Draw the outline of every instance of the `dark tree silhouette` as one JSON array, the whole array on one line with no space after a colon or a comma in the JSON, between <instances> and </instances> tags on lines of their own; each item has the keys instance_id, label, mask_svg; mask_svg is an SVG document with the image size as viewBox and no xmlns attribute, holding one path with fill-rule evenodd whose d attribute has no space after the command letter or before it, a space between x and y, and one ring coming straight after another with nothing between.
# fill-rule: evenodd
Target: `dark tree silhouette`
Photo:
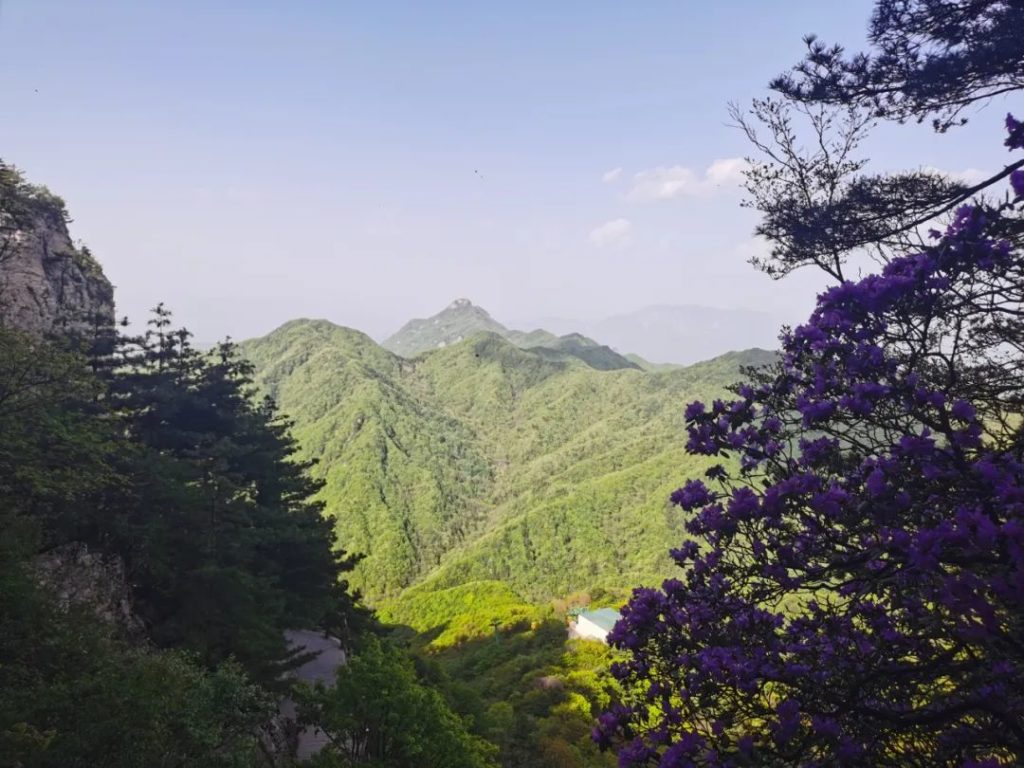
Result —
<instances>
[{"instance_id":1,"label":"dark tree silhouette","mask_svg":"<svg viewBox=\"0 0 1024 768\"><path fill-rule=\"evenodd\" d=\"M927 168L892 174L870 174L859 147L877 119L932 121L942 131L969 106L1024 88L1024 2L951 2L947 0L879 0L870 28L871 51L848 57L840 47L827 47L811 37L806 60L770 85L780 96L756 101L748 112L733 105L730 113L757 150L747 175L748 205L763 214L756 231L770 243L771 254L752 263L776 278L808 265L818 266L837 281L845 278L844 265L851 254L868 253L883 263L895 254L923 245L920 228L986 191L1000 186L1013 172L1024 167L1024 159L1017 159L975 184L966 184ZM1021 237L1019 230L1005 236Z\"/></svg>"},{"instance_id":2,"label":"dark tree silhouette","mask_svg":"<svg viewBox=\"0 0 1024 768\"><path fill-rule=\"evenodd\" d=\"M308 475L309 464L295 460L296 444L271 401L254 399L250 365L237 357L233 344L223 343L209 356L191 348L188 331L172 328L170 312L159 306L142 338L122 338L104 371L110 406L130 449L122 458L123 483L109 489L103 502L105 546L126 561L139 609L152 639L160 646L190 648L212 664L234 656L261 682L273 684L287 659L284 629L322 627L350 640L349 631L365 617L343 578L356 562L337 547L332 523L322 515L322 503L314 498L322 484Z\"/></svg>"},{"instance_id":3,"label":"dark tree silhouette","mask_svg":"<svg viewBox=\"0 0 1024 768\"><path fill-rule=\"evenodd\" d=\"M812 35L805 39L808 49L805 60L790 74L779 77L770 85L791 100L810 104L853 105L869 109L876 116L889 119L922 121L931 116L935 129L942 131L966 121L962 113L972 105L1024 87L1024 4L1018 0L879 0L870 22L869 38L873 51L847 56L842 46L824 44Z\"/></svg>"}]
</instances>

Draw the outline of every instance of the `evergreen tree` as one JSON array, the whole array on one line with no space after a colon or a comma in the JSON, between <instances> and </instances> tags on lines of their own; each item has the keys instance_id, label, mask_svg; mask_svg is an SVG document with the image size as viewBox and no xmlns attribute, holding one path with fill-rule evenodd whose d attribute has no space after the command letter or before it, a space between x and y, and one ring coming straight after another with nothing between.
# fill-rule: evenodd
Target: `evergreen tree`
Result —
<instances>
[{"instance_id":1,"label":"evergreen tree","mask_svg":"<svg viewBox=\"0 0 1024 768\"><path fill-rule=\"evenodd\" d=\"M808 55L792 74L777 78L771 85L792 100L812 104L857 105L884 119L924 121L929 115L936 130L943 131L967 121L963 114L969 106L1024 88L1024 39L1019 33L1024 24L1024 4L1014 0L878 0L869 25L869 41L873 49L847 57L842 46L827 46L813 36L807 37Z\"/></svg>"},{"instance_id":2,"label":"evergreen tree","mask_svg":"<svg viewBox=\"0 0 1024 768\"><path fill-rule=\"evenodd\" d=\"M1002 196L1006 180L1024 168L1024 159L1015 159L978 182L969 184L927 167L896 173L871 173L859 148L878 120L931 120L939 132L964 123L964 109L1024 88L1024 45L1019 31L1024 22L1024 6L1017 0L952 1L948 0L878 0L869 30L870 51L848 56L841 46L827 46L811 35L805 60L770 84L778 96L756 101L748 114L733 106L732 115L757 150L747 174L748 204L763 216L756 230L772 246L769 255L753 259L754 265L777 278L806 266L815 266L837 281L845 280L849 257L868 255L881 262L928 244L919 229L986 191ZM1017 223L1008 219L1003 235L1019 242L1023 235Z\"/></svg>"},{"instance_id":3,"label":"evergreen tree","mask_svg":"<svg viewBox=\"0 0 1024 768\"><path fill-rule=\"evenodd\" d=\"M273 699L250 682L237 664L225 664L211 671L179 651L156 651L132 645L117 637L116 628L103 624L88 608L62 607L47 589L40 586L30 564L36 538L26 522L2 518L4 534L0 547L0 689L0 765L4 768L148 768L154 765L173 765L192 768L241 768L261 761L260 733L273 711Z\"/></svg>"},{"instance_id":4,"label":"evergreen tree","mask_svg":"<svg viewBox=\"0 0 1024 768\"><path fill-rule=\"evenodd\" d=\"M115 423L102 404L103 389L81 355L12 329L0 329L0 648L0 766L24 768L104 765L139 768L163 762L184 766L250 766L259 756L258 733L271 711L272 701L251 683L236 665L224 665L210 671L184 653L151 651L121 637L121 629L98 616L91 605L68 604L42 583L37 557L70 542L89 542L98 549L112 545L113 508L95 503L113 488L121 488L131 479L120 470L132 448L116 438Z\"/></svg>"},{"instance_id":5,"label":"evergreen tree","mask_svg":"<svg viewBox=\"0 0 1024 768\"><path fill-rule=\"evenodd\" d=\"M143 617L158 645L192 648L212 663L234 656L262 681L274 680L286 655L283 632L287 628L319 626L348 638L360 614L342 576L355 563L336 547L332 529L314 498L321 485L308 476L309 465L292 460L295 445L271 401L254 401L250 366L237 358L233 345L225 342L210 356L192 349L186 331L170 329L170 314L159 306L144 337L123 340L106 368L111 406L133 448L124 471L131 481L107 500L118 511L116 549L126 560Z\"/></svg>"}]
</instances>

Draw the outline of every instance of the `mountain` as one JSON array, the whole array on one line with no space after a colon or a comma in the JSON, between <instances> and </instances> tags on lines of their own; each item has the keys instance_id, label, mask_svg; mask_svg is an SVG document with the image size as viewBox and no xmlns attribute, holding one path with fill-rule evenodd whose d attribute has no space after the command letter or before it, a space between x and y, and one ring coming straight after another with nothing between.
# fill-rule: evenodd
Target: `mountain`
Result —
<instances>
[{"instance_id":1,"label":"mountain","mask_svg":"<svg viewBox=\"0 0 1024 768\"><path fill-rule=\"evenodd\" d=\"M16 169L0 161L0 268L0 325L15 327L37 334L70 330L114 326L114 298L113 287L87 248L73 245L67 226L69 219L63 200L44 187L28 183Z\"/></svg>"},{"instance_id":2,"label":"mountain","mask_svg":"<svg viewBox=\"0 0 1024 768\"><path fill-rule=\"evenodd\" d=\"M531 338L549 344L522 349L500 333L485 331L410 359L393 354L361 333L320 320L296 320L261 338L242 343L242 352L255 364L259 386L294 420L294 434L325 484L321 496L347 550L367 554L352 579L378 605L410 589L443 589L472 581L498 580L530 599L543 599L598 585L617 587L654 580L670 570L666 544L683 538L681 513L667 504L668 493L708 465L705 460L684 455L683 407L692 399L718 396L738 375L739 365L766 362L772 354L755 350L676 370L646 373L635 366L606 370L580 356L605 348L583 339Z\"/></svg>"},{"instance_id":3,"label":"mountain","mask_svg":"<svg viewBox=\"0 0 1024 768\"><path fill-rule=\"evenodd\" d=\"M545 349L574 356L596 370L615 370L640 367L637 363L618 353L612 349L578 333L572 333L559 337L544 331L535 331L528 335L547 334L553 337L537 345L525 341L517 346L543 354ZM509 335L509 340L515 342L515 336Z\"/></svg>"},{"instance_id":4,"label":"mountain","mask_svg":"<svg viewBox=\"0 0 1024 768\"><path fill-rule=\"evenodd\" d=\"M381 344L384 348L398 355L411 358L427 351L440 348L460 341L476 333L488 331L504 336L509 332L502 324L496 321L482 308L474 305L467 299L457 299L439 313L429 318L410 320Z\"/></svg>"},{"instance_id":5,"label":"mountain","mask_svg":"<svg viewBox=\"0 0 1024 768\"><path fill-rule=\"evenodd\" d=\"M681 364L671 363L653 363L642 357L634 353L625 354L626 359L632 362L642 370L652 372L675 370L686 366Z\"/></svg>"},{"instance_id":6,"label":"mountain","mask_svg":"<svg viewBox=\"0 0 1024 768\"><path fill-rule=\"evenodd\" d=\"M595 369L606 370L637 368L637 364L609 347L575 332L560 336L541 329L528 332L511 330L492 318L485 310L466 299L457 299L439 313L429 318L412 320L382 342L383 348L403 357L410 358L457 343L479 333L493 333L506 339L517 347L533 350L542 355L553 352L576 357Z\"/></svg>"},{"instance_id":7,"label":"mountain","mask_svg":"<svg viewBox=\"0 0 1024 768\"><path fill-rule=\"evenodd\" d=\"M773 349L777 347L777 336L783 321L768 313L752 310L725 309L691 305L658 305L598 320L586 321L547 318L542 323L554 333L578 332L599 339L613 349L638 356L649 365L665 364L689 364L712 357L723 350L757 348Z\"/></svg>"}]
</instances>

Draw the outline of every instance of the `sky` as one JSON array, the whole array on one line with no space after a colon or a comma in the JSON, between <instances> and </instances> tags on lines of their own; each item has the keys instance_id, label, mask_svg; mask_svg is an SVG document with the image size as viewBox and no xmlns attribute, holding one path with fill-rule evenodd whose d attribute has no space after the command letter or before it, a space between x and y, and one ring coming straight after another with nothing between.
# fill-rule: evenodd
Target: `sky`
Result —
<instances>
[{"instance_id":1,"label":"sky","mask_svg":"<svg viewBox=\"0 0 1024 768\"><path fill-rule=\"evenodd\" d=\"M73 237L89 245L116 287L119 313L137 319L162 300L200 341L257 336L294 317L321 317L383 338L411 317L431 316L457 297L468 297L507 324L527 327L546 317L595 319L663 303L764 310L789 323L805 317L824 282L809 270L774 283L745 262L764 248L752 236L757 214L740 207L742 158L751 150L728 118L728 105L767 95L766 82L800 60L805 33L860 49L872 5L868 0L758 0L609 2L589 0L499 2L182 0L0 0L0 156L68 201ZM1000 166L1001 112L997 104L973 116L968 128L937 137L925 126L884 126L864 148L876 170L930 166L969 176Z\"/></svg>"}]
</instances>

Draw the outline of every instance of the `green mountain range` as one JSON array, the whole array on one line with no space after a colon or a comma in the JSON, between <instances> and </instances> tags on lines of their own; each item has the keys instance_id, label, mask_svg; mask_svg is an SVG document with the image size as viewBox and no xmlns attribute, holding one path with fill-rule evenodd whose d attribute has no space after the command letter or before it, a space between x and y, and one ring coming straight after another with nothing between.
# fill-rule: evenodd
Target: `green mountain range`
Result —
<instances>
[{"instance_id":1,"label":"green mountain range","mask_svg":"<svg viewBox=\"0 0 1024 768\"><path fill-rule=\"evenodd\" d=\"M705 468L705 461L685 455L683 409L691 399L715 397L739 377L739 366L766 363L773 354L755 349L684 368L644 371L634 364L609 367L607 357L590 354L605 347L579 336L557 337L541 332L510 338L511 332L482 332L409 358L392 353L362 333L321 320L296 320L242 346L243 353L255 364L258 383L294 421L294 432L306 457L317 460L316 472L327 482L321 495L348 551L366 554L352 580L372 602L383 605L404 592L409 595L480 581L500 581L528 600L539 601L594 587L619 589L659 578L671 570L666 549L683 537L681 513L666 502L671 490ZM444 313L490 319L483 310L459 301ZM419 320L396 335L424 343L429 331ZM468 332L469 327L438 323L444 334Z\"/></svg>"},{"instance_id":2,"label":"green mountain range","mask_svg":"<svg viewBox=\"0 0 1024 768\"><path fill-rule=\"evenodd\" d=\"M485 310L466 299L457 299L439 313L429 318L410 320L397 332L383 341L382 346L395 354L410 358L460 342L478 333L493 333L506 339L516 346L545 355L550 350L579 358L592 367L602 370L612 370L644 367L640 362L622 355L611 348L578 333L559 336L541 329L528 332L511 330L492 318Z\"/></svg>"}]
</instances>

